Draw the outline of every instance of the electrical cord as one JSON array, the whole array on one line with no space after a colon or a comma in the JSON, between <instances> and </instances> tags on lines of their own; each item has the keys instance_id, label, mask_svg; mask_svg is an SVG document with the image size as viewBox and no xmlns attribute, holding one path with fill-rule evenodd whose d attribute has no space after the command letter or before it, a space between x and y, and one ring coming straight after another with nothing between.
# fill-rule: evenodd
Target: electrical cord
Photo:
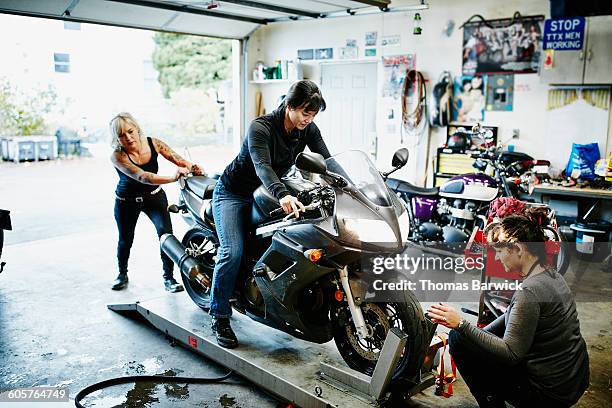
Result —
<instances>
[{"instance_id":1,"label":"electrical cord","mask_svg":"<svg viewBox=\"0 0 612 408\"><path fill-rule=\"evenodd\" d=\"M417 129L421 123L425 115L426 97L425 80L421 72L414 70L409 70L406 75L403 82L402 99L402 118L403 126L409 131ZM409 104L408 100L413 89L416 94L416 101L414 109L410 112L409 108Z\"/></svg>"},{"instance_id":2,"label":"electrical cord","mask_svg":"<svg viewBox=\"0 0 612 408\"><path fill-rule=\"evenodd\" d=\"M425 80L421 72L414 70L409 70L404 78L401 98L402 112L402 124L400 128L400 140L403 145L405 142L404 137L404 133L417 140L409 147L415 148L421 144L423 137L427 130L428 123L426 111L427 107ZM410 94L416 103L409 103ZM414 105L414 109L409 110L410 105Z\"/></svg>"},{"instance_id":3,"label":"electrical cord","mask_svg":"<svg viewBox=\"0 0 612 408\"><path fill-rule=\"evenodd\" d=\"M234 371L229 371L228 373L220 377L211 377L207 378L189 377L166 376L156 375L130 376L118 377L96 383L85 388L78 392L75 398L75 406L78 408L85 408L80 402L88 395L96 391L113 386L130 383L145 382L151 382L161 384L171 383L190 384L209 384L218 383L226 380L234 374Z\"/></svg>"}]
</instances>

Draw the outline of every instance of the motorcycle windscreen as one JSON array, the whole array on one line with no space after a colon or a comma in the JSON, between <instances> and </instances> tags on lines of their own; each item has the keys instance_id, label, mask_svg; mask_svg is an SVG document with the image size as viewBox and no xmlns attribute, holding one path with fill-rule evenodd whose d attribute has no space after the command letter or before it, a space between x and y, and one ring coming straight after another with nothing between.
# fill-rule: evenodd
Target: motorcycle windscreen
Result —
<instances>
[{"instance_id":1,"label":"motorcycle windscreen","mask_svg":"<svg viewBox=\"0 0 612 408\"><path fill-rule=\"evenodd\" d=\"M370 201L374 204L379 206L388 207L392 206L388 190L380 174L368 156L364 152L356 150L350 150L331 157L326 160L327 170L340 175L345 178Z\"/></svg>"}]
</instances>

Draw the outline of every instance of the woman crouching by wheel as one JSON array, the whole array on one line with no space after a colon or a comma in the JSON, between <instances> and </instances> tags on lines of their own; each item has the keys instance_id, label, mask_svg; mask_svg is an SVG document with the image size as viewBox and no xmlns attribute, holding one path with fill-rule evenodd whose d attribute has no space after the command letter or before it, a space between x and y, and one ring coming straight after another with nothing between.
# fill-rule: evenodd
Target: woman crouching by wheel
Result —
<instances>
[{"instance_id":1,"label":"woman crouching by wheel","mask_svg":"<svg viewBox=\"0 0 612 408\"><path fill-rule=\"evenodd\" d=\"M544 209L528 209L525 214L507 216L495 227L488 231L487 241L496 250L496 257L507 271L518 270L523 278L522 289L516 291L506 312L483 329L479 329L463 319L455 309L442 303L429 307L428 314L433 321L451 329L449 336L450 352L462 376L480 407L505 407L506 400L516 407L567 407L576 403L589 385L589 361L586 345L581 333L574 298L564 278L546 265L544 225L547 219Z\"/></svg>"}]
</instances>

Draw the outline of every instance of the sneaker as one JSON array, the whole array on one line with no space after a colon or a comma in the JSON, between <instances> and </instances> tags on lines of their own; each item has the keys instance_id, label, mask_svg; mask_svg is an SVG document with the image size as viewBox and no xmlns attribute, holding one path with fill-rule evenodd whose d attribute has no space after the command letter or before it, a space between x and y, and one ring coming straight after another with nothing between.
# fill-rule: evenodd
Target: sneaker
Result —
<instances>
[{"instance_id":1,"label":"sneaker","mask_svg":"<svg viewBox=\"0 0 612 408\"><path fill-rule=\"evenodd\" d=\"M174 293L183 291L184 289L183 285L179 283L173 278L172 277L170 278L165 278L164 280L164 284L165 290Z\"/></svg>"},{"instance_id":2,"label":"sneaker","mask_svg":"<svg viewBox=\"0 0 612 408\"><path fill-rule=\"evenodd\" d=\"M113 290L121 290L125 288L127 286L128 282L128 278L126 273L119 273L113 284L111 288Z\"/></svg>"},{"instance_id":3,"label":"sneaker","mask_svg":"<svg viewBox=\"0 0 612 408\"><path fill-rule=\"evenodd\" d=\"M231 327L230 323L229 318L219 318L213 317L212 320L211 328L216 337L217 343L221 346L225 348L234 348L238 346L238 342L236 337Z\"/></svg>"}]
</instances>

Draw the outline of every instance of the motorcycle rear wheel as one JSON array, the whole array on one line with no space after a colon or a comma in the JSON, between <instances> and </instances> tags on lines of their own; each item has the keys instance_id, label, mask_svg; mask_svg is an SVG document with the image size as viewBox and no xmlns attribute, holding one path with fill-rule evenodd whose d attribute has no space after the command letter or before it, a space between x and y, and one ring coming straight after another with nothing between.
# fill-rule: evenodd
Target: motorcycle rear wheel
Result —
<instances>
[{"instance_id":1,"label":"motorcycle rear wheel","mask_svg":"<svg viewBox=\"0 0 612 408\"><path fill-rule=\"evenodd\" d=\"M367 339L361 340L357 336L354 325L350 319L350 312L345 302L332 312L334 339L339 352L349 367L367 375L372 375L377 362L388 331L392 326L398 328L408 335L407 343L394 371L392 379L396 379L401 375L411 378L417 374L421 367L428 347L425 318L419 302L411 292L405 290L398 302L388 303L363 303L361 307L370 335Z\"/></svg>"},{"instance_id":2,"label":"motorcycle rear wheel","mask_svg":"<svg viewBox=\"0 0 612 408\"><path fill-rule=\"evenodd\" d=\"M199 254L194 256L204 268L204 272L211 283L216 260L216 255L219 244L216 236L212 232L205 229L195 228L188 231L182 239L182 244L189 250L196 250ZM190 297L199 307L205 311L209 311L210 293L210 288L205 288L197 282L191 281L188 277L181 273L181 277L185 288Z\"/></svg>"}]
</instances>

